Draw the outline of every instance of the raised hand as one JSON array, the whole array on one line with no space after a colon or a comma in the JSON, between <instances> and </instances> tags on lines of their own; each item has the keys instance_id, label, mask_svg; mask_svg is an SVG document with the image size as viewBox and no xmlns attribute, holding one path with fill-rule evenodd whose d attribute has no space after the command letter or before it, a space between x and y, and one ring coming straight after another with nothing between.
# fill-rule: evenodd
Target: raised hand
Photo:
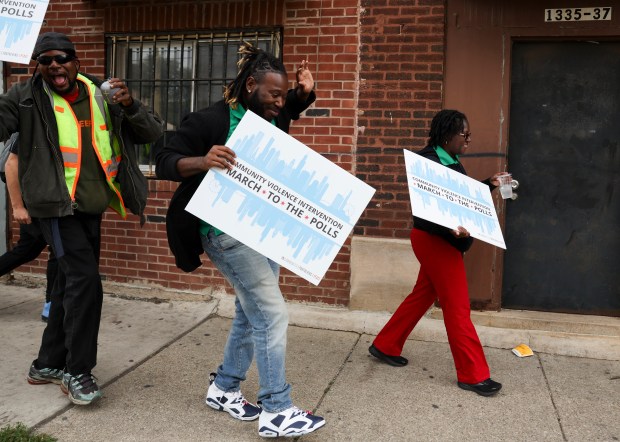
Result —
<instances>
[{"instance_id":1,"label":"raised hand","mask_svg":"<svg viewBox=\"0 0 620 442\"><path fill-rule=\"evenodd\" d=\"M296 71L296 80L297 84L296 86L297 94L299 98L305 101L308 97L314 88L314 80L312 74L308 68L308 61L303 59Z\"/></svg>"}]
</instances>

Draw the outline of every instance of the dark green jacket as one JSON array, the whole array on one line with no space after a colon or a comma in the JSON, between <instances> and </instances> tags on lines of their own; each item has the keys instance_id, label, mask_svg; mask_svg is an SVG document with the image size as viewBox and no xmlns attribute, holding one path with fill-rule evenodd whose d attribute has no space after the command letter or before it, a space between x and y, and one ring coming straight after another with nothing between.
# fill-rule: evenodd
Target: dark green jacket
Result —
<instances>
[{"instance_id":1,"label":"dark green jacket","mask_svg":"<svg viewBox=\"0 0 620 442\"><path fill-rule=\"evenodd\" d=\"M62 217L73 214L72 202L65 182L63 159L59 148L58 133L54 112L49 98L43 88L43 79L38 73L26 81L15 85L5 94L0 96L0 140L6 140L14 132L20 132L18 174L24 203L28 208L30 216L37 218ZM120 105L109 105L112 129L121 142L123 157L119 169L117 179L121 184L121 191L126 207L134 213L140 215L142 220L146 201L146 180L137 167L135 155L135 144L155 142L163 132L162 121L148 110L135 98L132 106L125 108ZM99 86L101 81L91 76L82 74Z\"/></svg>"}]
</instances>

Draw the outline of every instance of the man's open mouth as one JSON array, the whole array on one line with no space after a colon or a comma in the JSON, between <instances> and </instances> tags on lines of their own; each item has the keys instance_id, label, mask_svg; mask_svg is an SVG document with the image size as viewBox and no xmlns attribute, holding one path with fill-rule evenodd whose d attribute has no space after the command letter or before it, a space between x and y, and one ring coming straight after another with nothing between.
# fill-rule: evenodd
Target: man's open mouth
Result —
<instances>
[{"instance_id":1,"label":"man's open mouth","mask_svg":"<svg viewBox=\"0 0 620 442\"><path fill-rule=\"evenodd\" d=\"M51 76L51 78L53 85L57 88L61 89L66 86L68 85L68 79L66 75L58 75L54 76Z\"/></svg>"}]
</instances>

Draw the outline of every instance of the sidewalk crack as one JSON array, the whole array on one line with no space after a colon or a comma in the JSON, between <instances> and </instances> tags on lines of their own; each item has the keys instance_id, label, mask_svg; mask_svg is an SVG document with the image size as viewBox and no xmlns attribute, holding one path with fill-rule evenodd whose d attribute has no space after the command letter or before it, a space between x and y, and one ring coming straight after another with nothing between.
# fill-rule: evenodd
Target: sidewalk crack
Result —
<instances>
[{"instance_id":1,"label":"sidewalk crack","mask_svg":"<svg viewBox=\"0 0 620 442\"><path fill-rule=\"evenodd\" d=\"M542 372L549 394L551 402L553 406L557 421L562 435L563 441L568 442L568 439L564 430L559 411L555 401L553 392L551 388L550 383L548 378L544 367L543 362L539 354L535 354L539 362Z\"/></svg>"},{"instance_id":2,"label":"sidewalk crack","mask_svg":"<svg viewBox=\"0 0 620 442\"><path fill-rule=\"evenodd\" d=\"M340 375L344 370L348 360L352 355L361 339L362 335L358 333L358 336L356 340L353 344L350 350L344 359L342 363L333 377L329 382L322 395L317 403L316 407L313 409L313 413L315 413L321 405L327 395L330 391L333 385Z\"/></svg>"}]
</instances>

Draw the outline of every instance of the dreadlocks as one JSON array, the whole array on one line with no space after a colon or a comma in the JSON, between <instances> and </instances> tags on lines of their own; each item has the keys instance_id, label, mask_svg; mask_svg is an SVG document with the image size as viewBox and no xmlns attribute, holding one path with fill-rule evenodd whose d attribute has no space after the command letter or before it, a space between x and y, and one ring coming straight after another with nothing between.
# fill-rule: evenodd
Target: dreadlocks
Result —
<instances>
[{"instance_id":1,"label":"dreadlocks","mask_svg":"<svg viewBox=\"0 0 620 442\"><path fill-rule=\"evenodd\" d=\"M235 106L240 102L248 78L253 77L258 83L268 71L282 74L286 76L287 72L282 61L271 54L251 45L250 43L244 41L240 47L238 53L242 56L237 64L239 69L238 76L224 89L224 99L227 104Z\"/></svg>"},{"instance_id":2,"label":"dreadlocks","mask_svg":"<svg viewBox=\"0 0 620 442\"><path fill-rule=\"evenodd\" d=\"M433 146L442 146L453 137L464 130L464 123L468 118L461 112L454 110L442 110L436 114L431 123L431 127L429 133L428 145Z\"/></svg>"}]
</instances>

